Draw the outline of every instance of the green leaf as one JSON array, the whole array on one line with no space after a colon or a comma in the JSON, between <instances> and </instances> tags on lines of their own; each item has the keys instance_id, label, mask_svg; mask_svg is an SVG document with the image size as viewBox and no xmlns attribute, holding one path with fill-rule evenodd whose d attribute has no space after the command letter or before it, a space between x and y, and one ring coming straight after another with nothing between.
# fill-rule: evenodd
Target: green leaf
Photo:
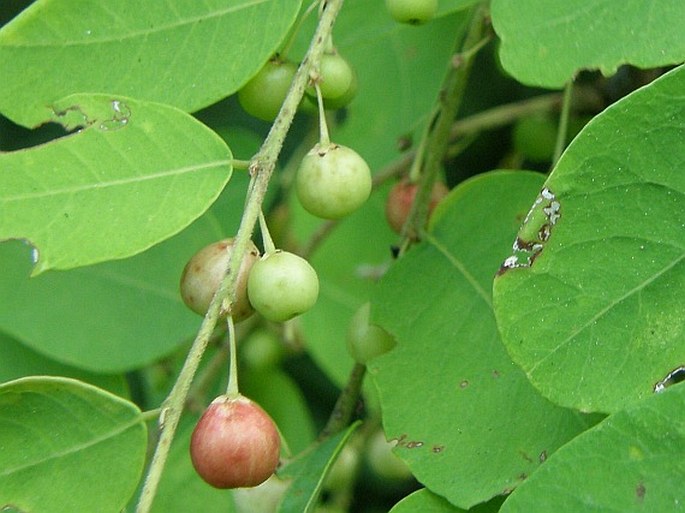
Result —
<instances>
[{"instance_id":1,"label":"green leaf","mask_svg":"<svg viewBox=\"0 0 685 513\"><path fill-rule=\"evenodd\" d=\"M34 126L51 118L50 106L55 101L70 94L83 92L108 93L174 105L182 110L191 112L213 103L239 89L278 48L294 21L301 3L297 0L213 0L202 2L191 0L172 0L164 3L132 2L125 0L76 0L68 2L45 0L33 4L0 31L0 76L4 77L0 98L0 111L19 124Z\"/></svg>"},{"instance_id":2,"label":"green leaf","mask_svg":"<svg viewBox=\"0 0 685 513\"><path fill-rule=\"evenodd\" d=\"M350 437L361 424L355 423L348 428L312 446L310 450L303 453L278 472L278 476L282 478L293 478L292 482L288 488L277 513L309 513L315 511L322 485L328 472L334 463L338 455Z\"/></svg>"},{"instance_id":3,"label":"green leaf","mask_svg":"<svg viewBox=\"0 0 685 513\"><path fill-rule=\"evenodd\" d=\"M558 447L587 427L592 420L556 406L542 398L508 356L500 340L492 309L491 288L492 280L533 195L540 187L543 177L537 173L497 171L475 177L457 187L437 208L424 242L414 247L391 267L379 283L372 301L372 318L397 338L398 344L393 350L371 362L368 367L379 392L385 431L388 438L397 440L396 454L406 461L417 479L429 489L465 509L511 490L536 469L542 461Z\"/></svg>"},{"instance_id":4,"label":"green leaf","mask_svg":"<svg viewBox=\"0 0 685 513\"><path fill-rule=\"evenodd\" d=\"M134 491L143 469L147 439L146 428L139 410L131 403L94 387L71 379L42 377L38 378L25 378L0 385L0 504L11 504L23 511L37 512L72 513L77 511L120 512Z\"/></svg>"},{"instance_id":5,"label":"green leaf","mask_svg":"<svg viewBox=\"0 0 685 513\"><path fill-rule=\"evenodd\" d=\"M77 379L107 390L122 397L129 396L128 388L122 375L109 375L90 373L74 367L68 366L43 356L25 346L15 339L0 332L0 383L28 376L35 375L63 376Z\"/></svg>"},{"instance_id":6,"label":"green leaf","mask_svg":"<svg viewBox=\"0 0 685 513\"><path fill-rule=\"evenodd\" d=\"M419 511L422 513L466 513L466 510L455 507L443 498L433 493L426 489L422 489L413 493L402 500L391 509L389 513L414 513Z\"/></svg>"},{"instance_id":7,"label":"green leaf","mask_svg":"<svg viewBox=\"0 0 685 513\"><path fill-rule=\"evenodd\" d=\"M41 146L0 155L0 207L4 214L0 222L0 239L28 238L38 251L36 274L49 269L66 269L134 255L180 231L205 211L221 192L231 175L231 151L216 134L187 114L168 106L100 95L76 95L53 104L55 118L70 127L85 126L81 131Z\"/></svg>"},{"instance_id":8,"label":"green leaf","mask_svg":"<svg viewBox=\"0 0 685 513\"><path fill-rule=\"evenodd\" d=\"M560 513L600 513L609 511L632 512L660 512L679 511L685 499L682 485L685 478L685 463L683 459L683 448L685 444L685 386L679 385L654 395L610 416L604 421L561 448L504 503L501 513L540 513L552 511Z\"/></svg>"},{"instance_id":9,"label":"green leaf","mask_svg":"<svg viewBox=\"0 0 685 513\"><path fill-rule=\"evenodd\" d=\"M496 499L490 502L479 505L467 511L456 507L451 504L443 498L433 493L427 489L421 489L404 498L391 509L390 513L415 513L419 512L424 513L496 513L501 505L501 501Z\"/></svg>"},{"instance_id":10,"label":"green leaf","mask_svg":"<svg viewBox=\"0 0 685 513\"><path fill-rule=\"evenodd\" d=\"M184 306L179 293L179 281L185 264L195 252L209 243L234 233L238 226L244 202L244 196L249 177L241 173L236 176L208 212L181 233L134 257L60 272L48 272L29 279L31 267L29 247L17 241L0 244L0 261L3 271L0 275L0 328L36 351L58 361L97 372L121 372L138 368L169 354L194 335L202 319Z\"/></svg>"},{"instance_id":11,"label":"green leaf","mask_svg":"<svg viewBox=\"0 0 685 513\"><path fill-rule=\"evenodd\" d=\"M685 361L685 319L683 312L685 281L685 174L681 171L685 162L685 96L685 68L681 67L618 102L591 121L568 148L537 199L518 235L518 249L507 261L495 283L495 310L500 331L509 352L543 394L559 404L587 411L613 412L653 392L655 385Z\"/></svg>"},{"instance_id":12,"label":"green leaf","mask_svg":"<svg viewBox=\"0 0 685 513\"><path fill-rule=\"evenodd\" d=\"M606 75L613 74L620 65L629 64L646 68L681 63L685 58L685 39L681 22L685 17L685 3L680 0L661 0L657 2L646 2L642 0L576 0L561 2L550 2L546 0L492 0L491 13L494 28L501 40L500 56L503 67L518 80L529 85L559 89L582 69L598 69Z\"/></svg>"}]
</instances>

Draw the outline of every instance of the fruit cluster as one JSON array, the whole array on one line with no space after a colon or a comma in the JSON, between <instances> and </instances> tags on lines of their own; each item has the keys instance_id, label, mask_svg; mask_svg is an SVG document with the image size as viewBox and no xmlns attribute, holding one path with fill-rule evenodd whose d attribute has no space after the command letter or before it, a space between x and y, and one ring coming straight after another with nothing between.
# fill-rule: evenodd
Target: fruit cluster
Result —
<instances>
[{"instance_id":1,"label":"fruit cluster","mask_svg":"<svg viewBox=\"0 0 685 513\"><path fill-rule=\"evenodd\" d=\"M180 283L181 297L188 307L200 315L206 315L226 275L232 258L240 259L239 270L233 280L232 296L224 300L219 315L229 319L229 328L251 316L255 311L271 322L285 322L313 308L319 293L319 282L316 272L306 260L293 253L275 248L262 215L260 219L265 250L263 256L251 240L242 254L235 253L235 239L224 239L204 247L190 259L183 271ZM324 219L339 220L358 210L370 196L372 188L371 170L363 158L352 149L330 141L325 110L345 108L357 94L357 74L330 40L310 77L310 85L305 92L302 105L318 108L320 133L319 142L304 156L296 172L294 190L303 208L310 213ZM237 379L233 377L235 387L213 400L199 420L192 435L190 446L191 460L197 472L207 483L218 488L255 487L267 481L274 473L279 463L281 439L275 423L259 405L237 392ZM277 54L238 92L238 101L247 113L266 121L273 121L280 112L297 72L297 64ZM353 317L348 334L348 349L355 361L363 365L395 346L394 337L370 322L370 303L365 303ZM416 184L405 179L391 190L386 211L388 222L395 231L402 232L416 195ZM424 23L435 15L438 0L385 0L388 11L398 21L414 24ZM445 186L437 184L431 197L430 209L446 194ZM235 359L235 343L233 339L231 357Z\"/></svg>"}]
</instances>

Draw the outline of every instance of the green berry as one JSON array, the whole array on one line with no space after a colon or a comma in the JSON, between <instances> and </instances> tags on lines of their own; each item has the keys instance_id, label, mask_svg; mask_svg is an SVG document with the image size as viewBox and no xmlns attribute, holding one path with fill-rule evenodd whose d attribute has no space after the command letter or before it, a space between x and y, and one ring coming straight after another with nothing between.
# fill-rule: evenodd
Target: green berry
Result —
<instances>
[{"instance_id":1,"label":"green berry","mask_svg":"<svg viewBox=\"0 0 685 513\"><path fill-rule=\"evenodd\" d=\"M284 61L279 58L273 58L265 64L263 68L238 92L238 100L245 111L257 118L267 121L274 121L285 99L297 69L296 65L289 61Z\"/></svg>"},{"instance_id":2,"label":"green berry","mask_svg":"<svg viewBox=\"0 0 685 513\"><path fill-rule=\"evenodd\" d=\"M383 478L395 481L404 480L410 478L412 474L406 463L393 453L393 449L396 444L387 441L382 430L378 430L369 439L366 453L367 461L371 469L379 476Z\"/></svg>"},{"instance_id":3,"label":"green berry","mask_svg":"<svg viewBox=\"0 0 685 513\"><path fill-rule=\"evenodd\" d=\"M230 238L213 243L205 247L192 256L184 268L180 282L180 290L183 301L192 310L201 315L205 315L212 299L225 275L234 244L234 239ZM255 245L250 241L239 271L237 280L236 301L230 306L234 322L239 322L250 316L254 311L248 300L247 293L247 281L250 269L259 258L259 252ZM227 315L228 311L222 314Z\"/></svg>"},{"instance_id":4,"label":"green berry","mask_svg":"<svg viewBox=\"0 0 685 513\"><path fill-rule=\"evenodd\" d=\"M243 363L250 369L256 371L270 370L278 366L282 360L285 352L284 346L280 339L272 332L265 330L258 330L251 334L241 345L239 352Z\"/></svg>"},{"instance_id":5,"label":"green berry","mask_svg":"<svg viewBox=\"0 0 685 513\"><path fill-rule=\"evenodd\" d=\"M513 141L515 149L527 159L533 162L549 162L553 157L556 145L557 131L557 124L551 115L544 114L539 114L519 119L515 125L513 131Z\"/></svg>"},{"instance_id":6,"label":"green berry","mask_svg":"<svg viewBox=\"0 0 685 513\"><path fill-rule=\"evenodd\" d=\"M281 251L275 251L264 256L252 267L247 284L249 300L254 308L267 319L276 322L283 322L303 313L310 309L315 303L318 297L319 284L316 272L306 260L292 253Z\"/></svg>"},{"instance_id":7,"label":"green berry","mask_svg":"<svg viewBox=\"0 0 685 513\"><path fill-rule=\"evenodd\" d=\"M219 396L208 407L198 422L191 437L190 452L192 463L199 475L209 484L217 488L232 488L253 487L265 482L274 472L280 459L280 435L274 422L260 406L244 396L233 398L226 396Z\"/></svg>"},{"instance_id":8,"label":"green berry","mask_svg":"<svg viewBox=\"0 0 685 513\"><path fill-rule=\"evenodd\" d=\"M406 23L416 25L425 23L433 18L437 12L438 6L438 0L386 0L386 7L392 17L397 21L401 23Z\"/></svg>"},{"instance_id":9,"label":"green berry","mask_svg":"<svg viewBox=\"0 0 685 513\"><path fill-rule=\"evenodd\" d=\"M370 169L362 157L353 150L347 147L335 144L323 145L317 144L303 159L297 171L295 187L298 198L305 209L312 214L325 219L340 219L358 209L368 198L371 192L372 180Z\"/></svg>"},{"instance_id":10,"label":"green berry","mask_svg":"<svg viewBox=\"0 0 685 513\"><path fill-rule=\"evenodd\" d=\"M387 352L395 346L396 342L393 336L379 326L370 323L370 303L367 302L361 306L353 316L348 329L347 338L347 346L350 353L356 362L365 364L371 359Z\"/></svg>"},{"instance_id":11,"label":"green berry","mask_svg":"<svg viewBox=\"0 0 685 513\"><path fill-rule=\"evenodd\" d=\"M356 87L354 83L356 79L354 70L346 59L335 50L323 54L320 63L318 84L324 100L335 100L349 94L351 90ZM315 97L315 93L311 89L308 93Z\"/></svg>"}]
</instances>

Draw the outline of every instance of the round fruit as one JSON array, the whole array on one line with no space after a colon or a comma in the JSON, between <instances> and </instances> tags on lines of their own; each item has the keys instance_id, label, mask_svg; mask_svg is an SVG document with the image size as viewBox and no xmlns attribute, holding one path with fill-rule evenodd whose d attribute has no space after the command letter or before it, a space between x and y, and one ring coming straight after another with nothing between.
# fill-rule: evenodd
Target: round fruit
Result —
<instances>
[{"instance_id":1,"label":"round fruit","mask_svg":"<svg viewBox=\"0 0 685 513\"><path fill-rule=\"evenodd\" d=\"M379 430L370 437L366 453L367 461L372 470L379 476L386 479L395 480L402 480L410 478L412 474L406 463L393 453L393 449L396 444L387 441L383 432Z\"/></svg>"},{"instance_id":2,"label":"round fruit","mask_svg":"<svg viewBox=\"0 0 685 513\"><path fill-rule=\"evenodd\" d=\"M280 436L274 422L260 406L244 396L233 398L222 395L213 400L198 422L192 434L190 444L190 453L193 466L201 477L209 484L217 488L235 488L256 486L267 480L274 472L278 464L280 455Z\"/></svg>"},{"instance_id":3,"label":"round fruit","mask_svg":"<svg viewBox=\"0 0 685 513\"><path fill-rule=\"evenodd\" d=\"M368 198L371 192L372 180L370 169L362 157L353 150L347 147L335 144L323 145L317 144L303 159L297 171L295 187L297 195L303 207L312 214L327 219L339 219L358 209Z\"/></svg>"},{"instance_id":4,"label":"round fruit","mask_svg":"<svg viewBox=\"0 0 685 513\"><path fill-rule=\"evenodd\" d=\"M193 311L201 315L205 315L212 299L220 284L226 272L234 243L232 238L212 243L199 251L191 258L184 268L180 282L180 290L183 301ZM250 269L259 258L259 252L255 245L250 241L239 270L235 302L231 306L231 312L235 323L247 318L253 313L253 309L248 300L247 293L247 281ZM222 314L227 315L228 311Z\"/></svg>"},{"instance_id":5,"label":"round fruit","mask_svg":"<svg viewBox=\"0 0 685 513\"><path fill-rule=\"evenodd\" d=\"M265 330L254 331L241 346L239 353L243 363L250 369L256 371L263 371L272 369L278 366L282 360L285 352L284 346L280 339L272 332Z\"/></svg>"},{"instance_id":6,"label":"round fruit","mask_svg":"<svg viewBox=\"0 0 685 513\"><path fill-rule=\"evenodd\" d=\"M321 59L319 71L319 86L323 100L333 100L338 99L349 93L354 86L355 78L355 73L348 61L335 50L323 54Z\"/></svg>"},{"instance_id":7,"label":"round fruit","mask_svg":"<svg viewBox=\"0 0 685 513\"><path fill-rule=\"evenodd\" d=\"M306 260L292 253L277 250L264 256L253 266L248 278L247 286L249 299L254 308L267 319L276 322L283 322L303 313L310 309L316 302L319 290L319 284L316 272Z\"/></svg>"},{"instance_id":8,"label":"round fruit","mask_svg":"<svg viewBox=\"0 0 685 513\"><path fill-rule=\"evenodd\" d=\"M274 121L284 101L297 70L295 63L275 57L266 63L262 69L238 92L238 100L244 110L253 116L266 121Z\"/></svg>"},{"instance_id":9,"label":"round fruit","mask_svg":"<svg viewBox=\"0 0 685 513\"><path fill-rule=\"evenodd\" d=\"M393 186L389 193L385 211L387 220L390 227L397 233L401 233L409 215L418 189L418 184L409 182L406 178ZM428 209L429 217L439 202L448 194L449 190L443 182L435 182L432 189Z\"/></svg>"},{"instance_id":10,"label":"round fruit","mask_svg":"<svg viewBox=\"0 0 685 513\"><path fill-rule=\"evenodd\" d=\"M552 160L555 150L557 134L557 124L551 116L546 114L525 117L518 120L513 129L513 141L515 149L527 159L534 162L547 162Z\"/></svg>"},{"instance_id":11,"label":"round fruit","mask_svg":"<svg viewBox=\"0 0 685 513\"><path fill-rule=\"evenodd\" d=\"M347 345L349 352L356 362L366 364L368 360L387 352L395 346L396 342L393 336L379 326L370 323L370 303L367 302L361 306L353 316L350 323L347 335Z\"/></svg>"},{"instance_id":12,"label":"round fruit","mask_svg":"<svg viewBox=\"0 0 685 513\"><path fill-rule=\"evenodd\" d=\"M403 23L407 23L416 25L424 23L431 20L436 14L438 7L438 0L386 0L386 7L392 17L397 21Z\"/></svg>"}]
</instances>

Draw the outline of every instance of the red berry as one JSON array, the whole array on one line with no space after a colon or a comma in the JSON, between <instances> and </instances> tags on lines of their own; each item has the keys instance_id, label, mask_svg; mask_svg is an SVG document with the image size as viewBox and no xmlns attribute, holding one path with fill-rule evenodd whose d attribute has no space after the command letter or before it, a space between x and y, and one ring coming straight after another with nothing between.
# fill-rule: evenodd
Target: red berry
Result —
<instances>
[{"instance_id":1,"label":"red berry","mask_svg":"<svg viewBox=\"0 0 685 513\"><path fill-rule=\"evenodd\" d=\"M209 484L217 488L229 488L254 487L266 481L274 472L279 462L280 450L280 437L274 422L260 406L244 396L233 398L223 395L216 398L208 407L198 422L192 435L190 445L190 454L193 465L200 476Z\"/></svg>"},{"instance_id":2,"label":"red berry","mask_svg":"<svg viewBox=\"0 0 685 513\"><path fill-rule=\"evenodd\" d=\"M195 312L201 315L205 315L212 299L222 280L227 268L234 244L234 239L230 238L213 243L203 248L194 255L185 266L180 281L180 289L182 298L185 304ZM252 266L259 258L259 251L253 243L249 241L247 250L240 267L237 280L236 300L231 306L233 320L237 323L249 317L254 311L247 298L247 281L249 272ZM226 315L228 311L221 314Z\"/></svg>"},{"instance_id":3,"label":"red berry","mask_svg":"<svg viewBox=\"0 0 685 513\"><path fill-rule=\"evenodd\" d=\"M401 233L404 225L408 217L418 189L418 184L411 182L406 178L393 186L389 193L386 205L386 218L390 227L397 233ZM448 194L449 190L443 182L435 182L432 189L428 211L430 215L441 200Z\"/></svg>"}]
</instances>

